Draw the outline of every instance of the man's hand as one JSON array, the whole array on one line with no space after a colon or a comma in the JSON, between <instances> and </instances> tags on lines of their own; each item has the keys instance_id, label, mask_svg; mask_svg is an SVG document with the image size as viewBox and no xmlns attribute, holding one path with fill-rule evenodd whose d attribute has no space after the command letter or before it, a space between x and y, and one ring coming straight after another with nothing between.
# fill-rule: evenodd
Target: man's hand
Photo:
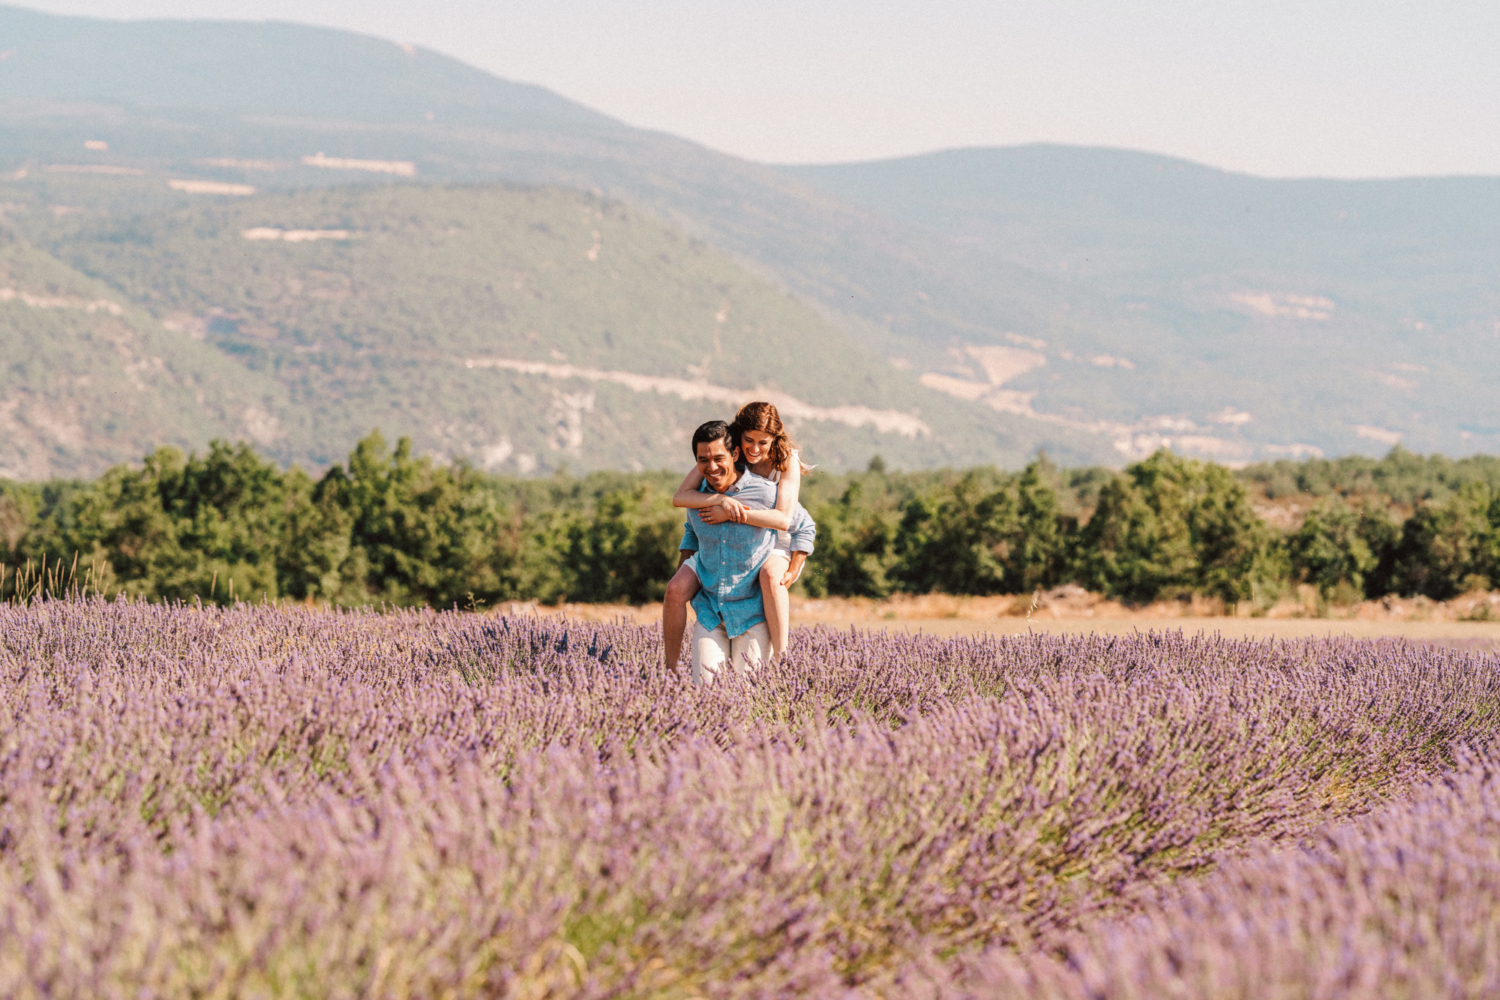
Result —
<instances>
[{"instance_id":1,"label":"man's hand","mask_svg":"<svg viewBox=\"0 0 1500 1000\"><path fill-rule=\"evenodd\" d=\"M699 515L705 524L717 524L731 521L744 524L746 512L744 505L735 499L727 497L721 497L718 502L713 505L699 510Z\"/></svg>"}]
</instances>

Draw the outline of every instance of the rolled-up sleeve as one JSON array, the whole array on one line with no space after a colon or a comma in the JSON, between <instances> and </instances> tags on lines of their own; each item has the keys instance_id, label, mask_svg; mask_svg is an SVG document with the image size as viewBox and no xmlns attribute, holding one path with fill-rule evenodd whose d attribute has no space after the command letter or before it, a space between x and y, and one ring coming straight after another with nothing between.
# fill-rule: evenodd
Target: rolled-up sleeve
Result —
<instances>
[{"instance_id":1,"label":"rolled-up sleeve","mask_svg":"<svg viewBox=\"0 0 1500 1000\"><path fill-rule=\"evenodd\" d=\"M803 507L799 504L796 509L796 517L789 532L790 540L790 551L810 554L815 550L816 524Z\"/></svg>"},{"instance_id":2,"label":"rolled-up sleeve","mask_svg":"<svg viewBox=\"0 0 1500 1000\"><path fill-rule=\"evenodd\" d=\"M700 543L692 522L694 511L690 510L685 520L683 537L679 547L679 551L691 551L696 552L700 550Z\"/></svg>"}]
</instances>

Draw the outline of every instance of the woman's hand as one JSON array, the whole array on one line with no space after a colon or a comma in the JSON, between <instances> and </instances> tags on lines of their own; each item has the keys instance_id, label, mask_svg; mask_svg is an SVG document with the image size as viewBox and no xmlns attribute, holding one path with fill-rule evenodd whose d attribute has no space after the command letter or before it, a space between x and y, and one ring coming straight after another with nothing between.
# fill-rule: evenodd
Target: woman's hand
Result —
<instances>
[{"instance_id":1,"label":"woman's hand","mask_svg":"<svg viewBox=\"0 0 1500 1000\"><path fill-rule=\"evenodd\" d=\"M742 503L732 498L721 495L718 502L713 505L699 510L699 517L707 524L717 524L731 521L744 524L746 509Z\"/></svg>"},{"instance_id":2,"label":"woman's hand","mask_svg":"<svg viewBox=\"0 0 1500 1000\"><path fill-rule=\"evenodd\" d=\"M792 552L786 570L781 581L781 586L788 590L797 578L807 559L807 554L803 552Z\"/></svg>"}]
</instances>

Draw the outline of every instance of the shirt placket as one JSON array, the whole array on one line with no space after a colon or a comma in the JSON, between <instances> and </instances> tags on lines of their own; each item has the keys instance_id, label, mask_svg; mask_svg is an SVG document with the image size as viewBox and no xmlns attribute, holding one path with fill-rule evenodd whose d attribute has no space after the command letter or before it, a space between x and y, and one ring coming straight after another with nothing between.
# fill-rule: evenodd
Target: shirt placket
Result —
<instances>
[{"instance_id":1,"label":"shirt placket","mask_svg":"<svg viewBox=\"0 0 1500 1000\"><path fill-rule=\"evenodd\" d=\"M730 589L727 574L727 556L728 542L727 538L721 538L719 546L720 562L720 567L718 575L718 595L722 598L726 597ZM727 527L724 532L727 534Z\"/></svg>"},{"instance_id":2,"label":"shirt placket","mask_svg":"<svg viewBox=\"0 0 1500 1000\"><path fill-rule=\"evenodd\" d=\"M727 597L730 589L727 577L728 536L729 532L728 525L726 524L721 527L718 549L719 553L719 571L717 575L717 582L716 593L720 599ZM731 495L737 491L732 487L725 495Z\"/></svg>"}]
</instances>

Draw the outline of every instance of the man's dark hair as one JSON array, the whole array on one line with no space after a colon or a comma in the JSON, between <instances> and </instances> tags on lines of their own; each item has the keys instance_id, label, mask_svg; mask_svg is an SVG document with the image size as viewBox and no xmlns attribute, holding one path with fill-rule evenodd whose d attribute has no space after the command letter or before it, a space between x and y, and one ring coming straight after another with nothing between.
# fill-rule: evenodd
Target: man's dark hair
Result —
<instances>
[{"instance_id":1,"label":"man's dark hair","mask_svg":"<svg viewBox=\"0 0 1500 1000\"><path fill-rule=\"evenodd\" d=\"M721 420L711 420L700 425L695 431L692 437L692 452L695 459L697 458L697 448L699 444L724 440L726 449L732 452L736 446L729 424Z\"/></svg>"}]
</instances>

